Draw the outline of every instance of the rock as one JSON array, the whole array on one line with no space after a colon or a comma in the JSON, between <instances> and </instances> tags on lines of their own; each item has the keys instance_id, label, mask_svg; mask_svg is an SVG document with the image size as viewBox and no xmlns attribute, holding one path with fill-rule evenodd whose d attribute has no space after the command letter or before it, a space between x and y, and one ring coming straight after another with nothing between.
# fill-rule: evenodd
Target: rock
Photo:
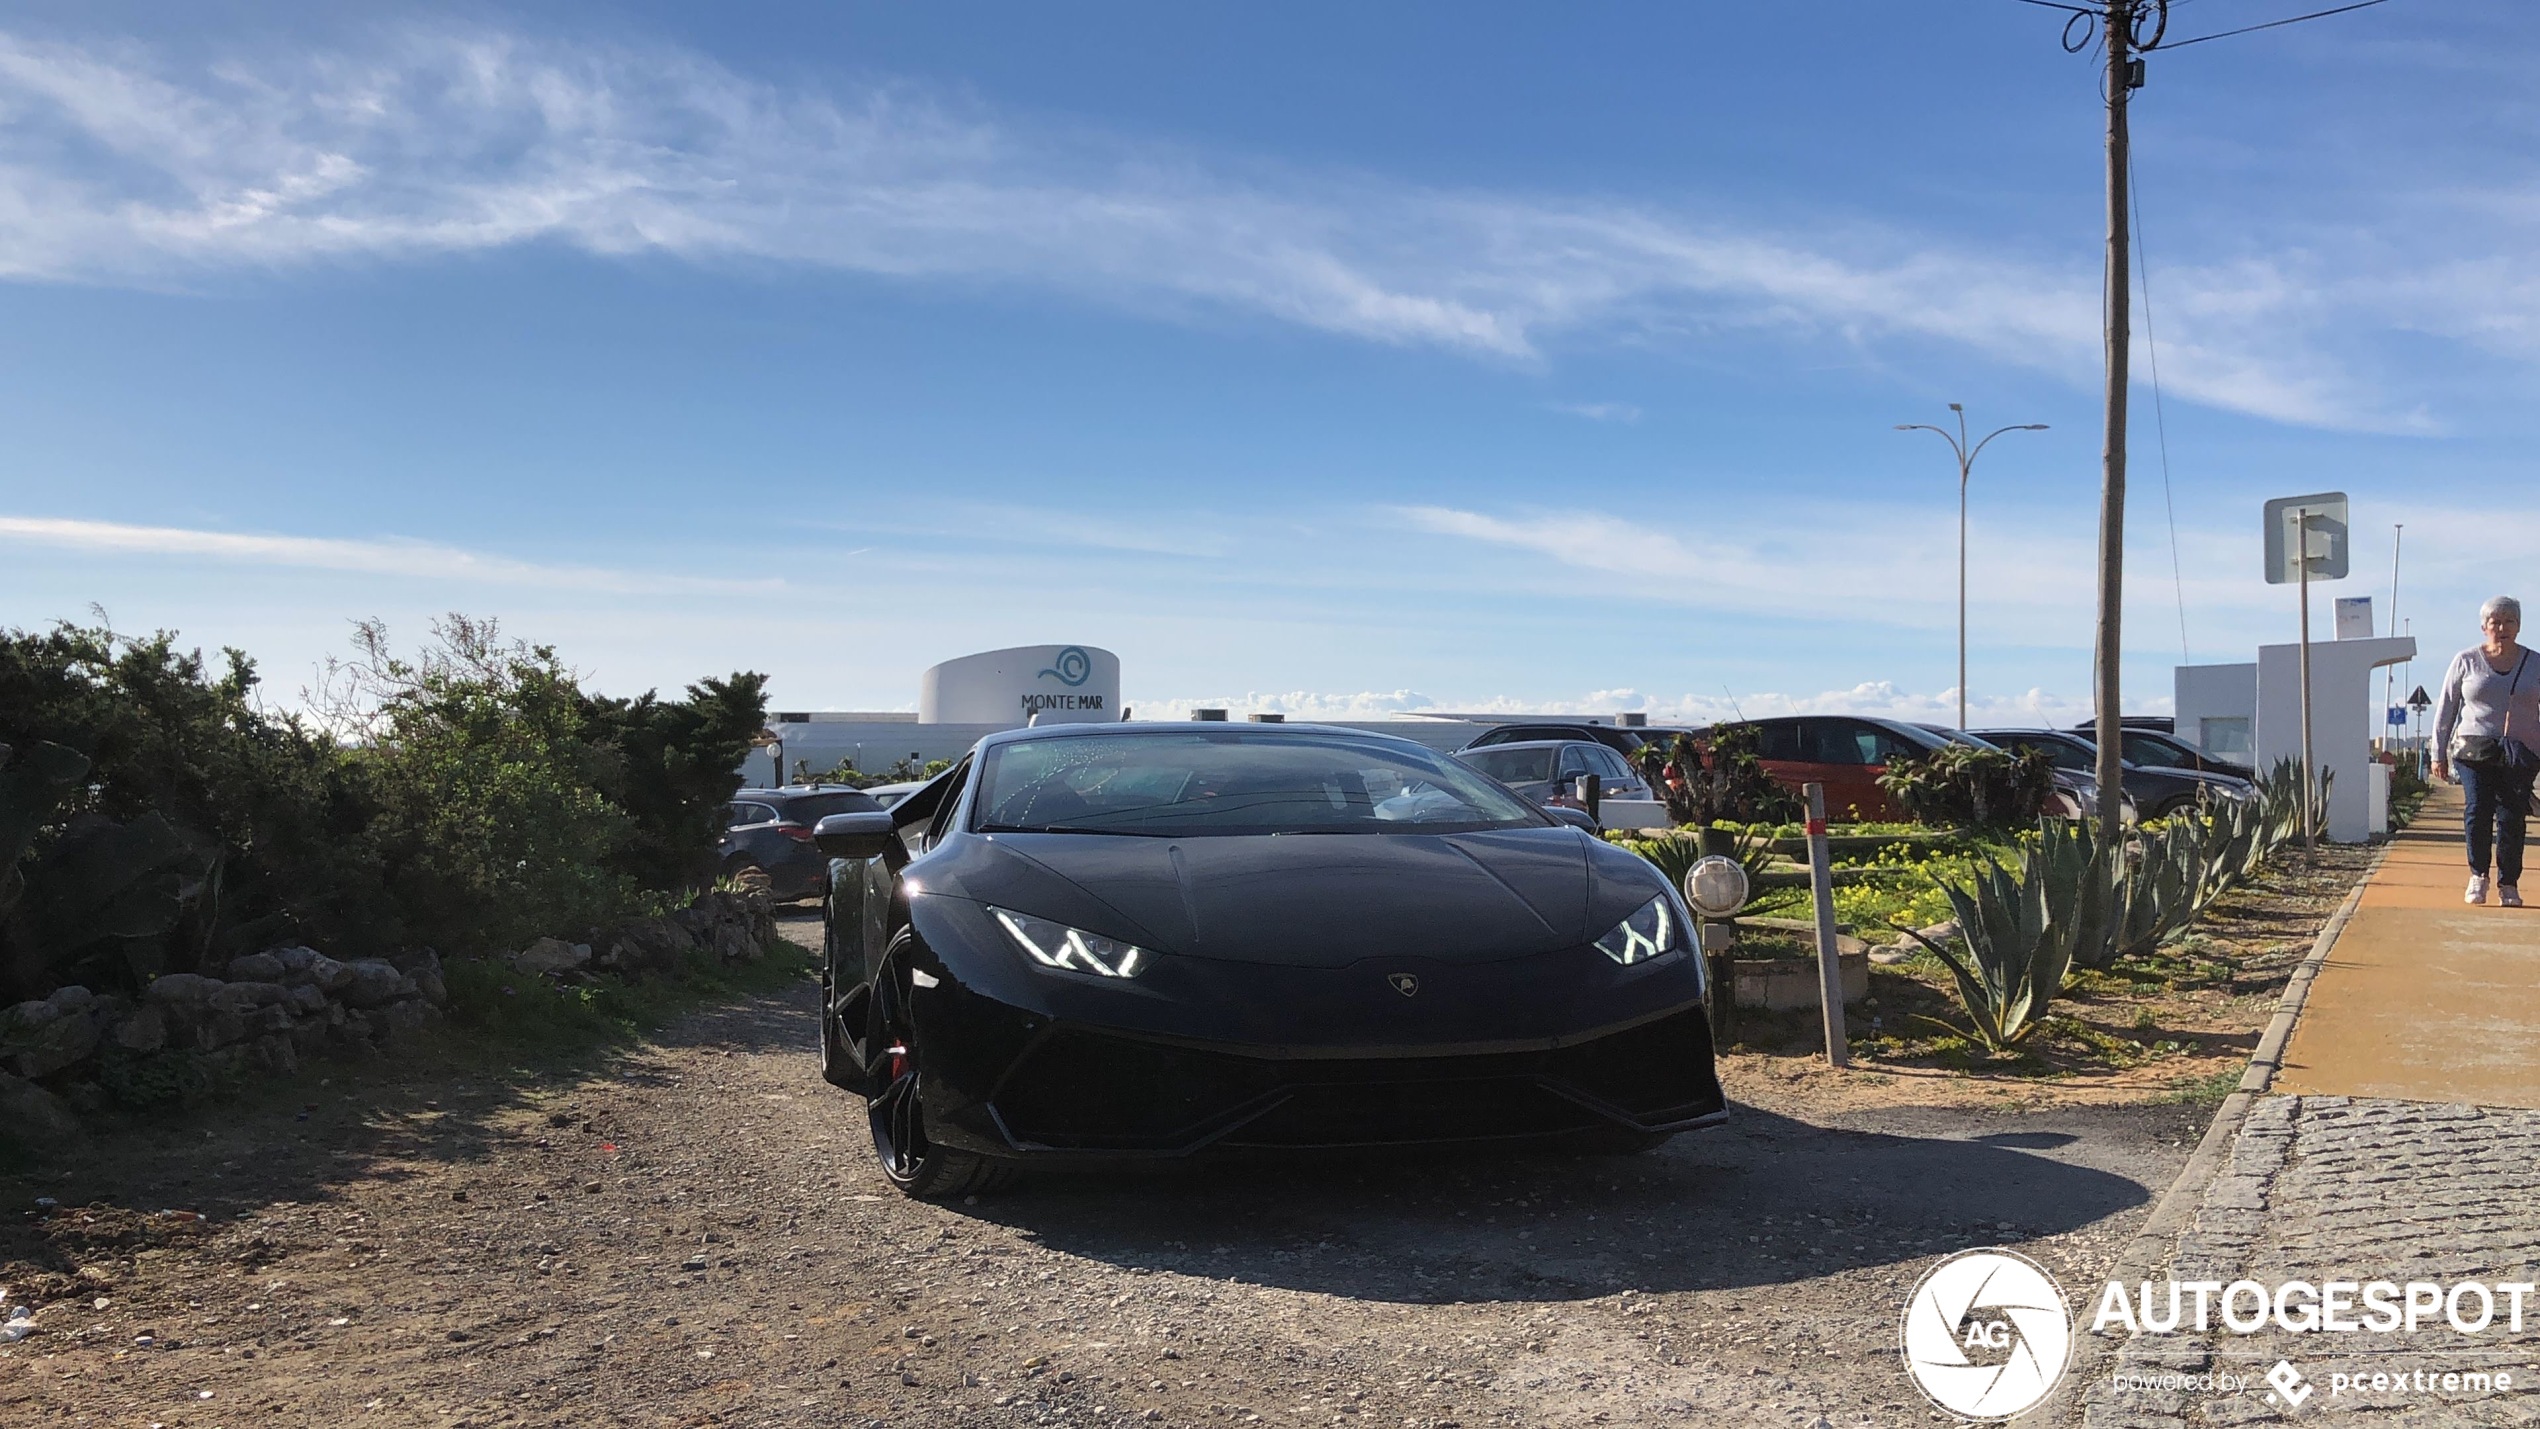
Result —
<instances>
[{"instance_id":1,"label":"rock","mask_svg":"<svg viewBox=\"0 0 2540 1429\"><path fill-rule=\"evenodd\" d=\"M290 946L266 950L268 955L274 957L281 965L286 974L304 973L320 955L313 949L303 946Z\"/></svg>"},{"instance_id":2,"label":"rock","mask_svg":"<svg viewBox=\"0 0 2540 1429\"><path fill-rule=\"evenodd\" d=\"M247 982L233 981L224 985L212 994L210 1002L213 1007L237 1011L244 1014L257 1008L287 1002L292 990L277 982Z\"/></svg>"},{"instance_id":3,"label":"rock","mask_svg":"<svg viewBox=\"0 0 2540 1429\"><path fill-rule=\"evenodd\" d=\"M307 962L298 969L286 971L286 982L311 984L330 994L339 994L352 982L353 976L347 965L322 954L312 953Z\"/></svg>"},{"instance_id":4,"label":"rock","mask_svg":"<svg viewBox=\"0 0 2540 1429\"><path fill-rule=\"evenodd\" d=\"M281 959L271 952L260 952L233 959L227 966L226 975L233 982L280 983L288 971Z\"/></svg>"},{"instance_id":5,"label":"rock","mask_svg":"<svg viewBox=\"0 0 2540 1429\"><path fill-rule=\"evenodd\" d=\"M287 1075L298 1071L297 1046L291 1037L278 1033L268 1033L257 1038L251 1049L252 1060L267 1072Z\"/></svg>"},{"instance_id":6,"label":"rock","mask_svg":"<svg viewBox=\"0 0 2540 1429\"><path fill-rule=\"evenodd\" d=\"M245 1016L233 1010L214 1008L206 1011L191 1024L193 1045L206 1052L229 1048L246 1037L249 1031Z\"/></svg>"},{"instance_id":7,"label":"rock","mask_svg":"<svg viewBox=\"0 0 2540 1429\"><path fill-rule=\"evenodd\" d=\"M343 965L351 975L341 994L344 1001L356 1008L367 1009L383 1006L401 996L414 995L416 989L411 979L383 959L362 959Z\"/></svg>"},{"instance_id":8,"label":"rock","mask_svg":"<svg viewBox=\"0 0 2540 1429\"><path fill-rule=\"evenodd\" d=\"M160 1050L168 1041L168 1032L165 1012L158 1006L145 1006L116 1024L111 1034L112 1039L118 1047L136 1054L146 1054Z\"/></svg>"},{"instance_id":9,"label":"rock","mask_svg":"<svg viewBox=\"0 0 2540 1429\"><path fill-rule=\"evenodd\" d=\"M44 1088L16 1076L0 1072L0 1134L27 1146L41 1146L79 1135L79 1121L67 1103Z\"/></svg>"},{"instance_id":10,"label":"rock","mask_svg":"<svg viewBox=\"0 0 2540 1429\"><path fill-rule=\"evenodd\" d=\"M589 944L570 944L554 937L540 938L528 948L512 956L509 961L516 971L531 975L552 975L581 968L591 961L592 953Z\"/></svg>"},{"instance_id":11,"label":"rock","mask_svg":"<svg viewBox=\"0 0 2540 1429\"><path fill-rule=\"evenodd\" d=\"M398 1037L411 1035L422 1028L430 1009L428 1004L417 997L389 1003L376 1014L383 1022L383 1036Z\"/></svg>"},{"instance_id":12,"label":"rock","mask_svg":"<svg viewBox=\"0 0 2540 1429\"><path fill-rule=\"evenodd\" d=\"M172 1014L180 1016L196 1016L208 1009L212 995L225 985L221 981L192 974L177 973L164 975L152 981L144 991L145 1002L167 1009Z\"/></svg>"},{"instance_id":13,"label":"rock","mask_svg":"<svg viewBox=\"0 0 2540 1429\"><path fill-rule=\"evenodd\" d=\"M403 972L413 979L420 994L431 1003L443 1003L448 1001L441 960L434 949L425 947L394 955L389 960Z\"/></svg>"},{"instance_id":14,"label":"rock","mask_svg":"<svg viewBox=\"0 0 2540 1429\"><path fill-rule=\"evenodd\" d=\"M288 1035L299 1056L306 1057L316 1054L327 1045L331 1025L322 1017L314 1017L293 1023Z\"/></svg>"},{"instance_id":15,"label":"rock","mask_svg":"<svg viewBox=\"0 0 2540 1429\"><path fill-rule=\"evenodd\" d=\"M99 999L88 988L78 985L69 985L56 990L45 1000L48 1004L66 1014L89 1008Z\"/></svg>"},{"instance_id":16,"label":"rock","mask_svg":"<svg viewBox=\"0 0 2540 1429\"><path fill-rule=\"evenodd\" d=\"M13 1005L0 1012L0 1036L25 1035L59 1020L63 1011L48 1000L32 1000Z\"/></svg>"},{"instance_id":17,"label":"rock","mask_svg":"<svg viewBox=\"0 0 2540 1429\"><path fill-rule=\"evenodd\" d=\"M313 985L303 984L288 989L288 999L286 1005L296 1014L303 1017L322 1016L329 1005L326 995Z\"/></svg>"},{"instance_id":18,"label":"rock","mask_svg":"<svg viewBox=\"0 0 2540 1429\"><path fill-rule=\"evenodd\" d=\"M97 1022L86 1014L86 990L82 988L82 999L66 1010L54 1000L16 1004L0 1015L0 1045L11 1049L6 1064L20 1076L30 1078L43 1077L81 1061L95 1049L101 1034Z\"/></svg>"}]
</instances>

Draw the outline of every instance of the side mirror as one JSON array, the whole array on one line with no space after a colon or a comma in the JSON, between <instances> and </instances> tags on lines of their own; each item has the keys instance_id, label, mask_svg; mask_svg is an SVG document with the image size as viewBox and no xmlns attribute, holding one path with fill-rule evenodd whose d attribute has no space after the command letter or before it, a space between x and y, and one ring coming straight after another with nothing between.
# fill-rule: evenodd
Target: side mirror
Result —
<instances>
[{"instance_id":1,"label":"side mirror","mask_svg":"<svg viewBox=\"0 0 2540 1429\"><path fill-rule=\"evenodd\" d=\"M1593 834L1601 834L1601 826L1598 820L1583 810L1561 805L1544 805L1544 811L1555 819Z\"/></svg>"},{"instance_id":2,"label":"side mirror","mask_svg":"<svg viewBox=\"0 0 2540 1429\"><path fill-rule=\"evenodd\" d=\"M822 852L833 858L864 859L880 857L895 836L894 822L889 812L876 810L832 814L820 819L814 828L814 841Z\"/></svg>"}]
</instances>

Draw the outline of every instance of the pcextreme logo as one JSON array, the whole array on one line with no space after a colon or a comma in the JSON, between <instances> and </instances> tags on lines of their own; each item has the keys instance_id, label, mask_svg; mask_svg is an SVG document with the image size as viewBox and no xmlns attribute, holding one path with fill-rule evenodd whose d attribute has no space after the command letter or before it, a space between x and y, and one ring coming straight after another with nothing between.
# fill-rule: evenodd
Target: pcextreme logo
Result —
<instances>
[{"instance_id":1,"label":"pcextreme logo","mask_svg":"<svg viewBox=\"0 0 2540 1429\"><path fill-rule=\"evenodd\" d=\"M2051 1276L2037 1263L2010 1251L1992 1248L1963 1251L1942 1261L1924 1276L1907 1302L1901 1329L1901 1352L1909 1374L1929 1401L1948 1413L1970 1419L1999 1419L2017 1415L2043 1400L2064 1374L2071 1353L2072 1325L2064 1294Z\"/></svg>"}]
</instances>

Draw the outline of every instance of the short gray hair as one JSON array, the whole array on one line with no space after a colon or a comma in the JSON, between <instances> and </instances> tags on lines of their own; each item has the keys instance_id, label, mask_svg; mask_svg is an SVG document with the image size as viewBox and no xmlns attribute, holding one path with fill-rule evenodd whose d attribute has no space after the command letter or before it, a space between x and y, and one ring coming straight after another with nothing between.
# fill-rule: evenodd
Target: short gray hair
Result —
<instances>
[{"instance_id":1,"label":"short gray hair","mask_svg":"<svg viewBox=\"0 0 2540 1429\"><path fill-rule=\"evenodd\" d=\"M2509 618L2519 625L2522 615L2520 602L2515 597L2501 595L2489 598L2481 607L2480 618L2482 626L2490 617L2501 615Z\"/></svg>"}]
</instances>

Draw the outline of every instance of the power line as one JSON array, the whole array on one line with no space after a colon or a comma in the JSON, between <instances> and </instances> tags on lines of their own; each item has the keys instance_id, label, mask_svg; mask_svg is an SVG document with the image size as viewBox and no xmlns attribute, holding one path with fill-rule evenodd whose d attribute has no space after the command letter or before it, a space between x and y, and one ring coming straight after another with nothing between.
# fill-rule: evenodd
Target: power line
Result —
<instances>
[{"instance_id":1,"label":"power line","mask_svg":"<svg viewBox=\"0 0 2540 1429\"><path fill-rule=\"evenodd\" d=\"M2142 297L2147 356L2156 413L2156 428L2164 482L2165 511L2173 563L2175 606L2178 618L2183 664L2192 663L2185 614L2182 565L2176 527L2174 498L2166 439L2165 411L2157 365L2157 351L2148 276L2148 264L2142 256L2144 247L2139 188L2129 151L2126 173L2135 238L2134 263Z\"/></svg>"},{"instance_id":2,"label":"power line","mask_svg":"<svg viewBox=\"0 0 2540 1429\"><path fill-rule=\"evenodd\" d=\"M2285 26L2371 7L2387 2L2387 0L2356 0L2356 2L2324 10L2161 44L2158 48L2165 51L2217 39Z\"/></svg>"}]
</instances>

